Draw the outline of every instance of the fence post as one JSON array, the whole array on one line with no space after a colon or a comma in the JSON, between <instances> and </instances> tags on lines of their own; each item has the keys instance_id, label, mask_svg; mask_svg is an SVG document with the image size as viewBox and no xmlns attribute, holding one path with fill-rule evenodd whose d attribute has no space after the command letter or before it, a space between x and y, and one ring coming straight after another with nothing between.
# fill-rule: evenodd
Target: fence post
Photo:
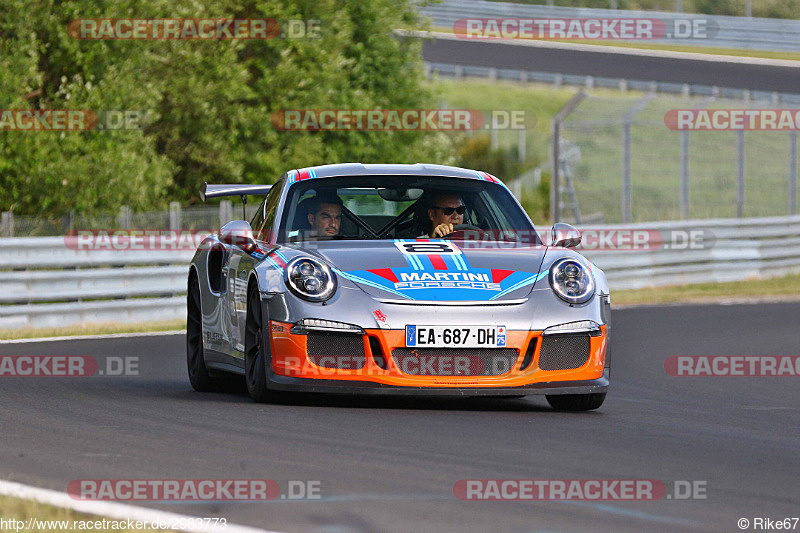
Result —
<instances>
[{"instance_id":1,"label":"fence post","mask_svg":"<svg viewBox=\"0 0 800 533\"><path fill-rule=\"evenodd\" d=\"M789 150L790 157L789 162L789 183L788 190L789 196L788 201L789 205L788 207L789 215L793 215L797 214L797 135L797 131L790 131L789 138L790 143Z\"/></svg>"},{"instance_id":2,"label":"fence post","mask_svg":"<svg viewBox=\"0 0 800 533\"><path fill-rule=\"evenodd\" d=\"M14 237L14 228L13 211L6 211L2 213L1 223L2 229L2 237Z\"/></svg>"},{"instance_id":3,"label":"fence post","mask_svg":"<svg viewBox=\"0 0 800 533\"><path fill-rule=\"evenodd\" d=\"M690 217L689 201L689 149L690 145L689 140L689 130L682 130L680 133L680 170L681 174L680 197L680 210L682 219L686 219Z\"/></svg>"},{"instance_id":4,"label":"fence post","mask_svg":"<svg viewBox=\"0 0 800 533\"><path fill-rule=\"evenodd\" d=\"M179 202L170 202L169 207L169 220L170 230L178 230L182 229L182 218L181 207Z\"/></svg>"},{"instance_id":5,"label":"fence post","mask_svg":"<svg viewBox=\"0 0 800 533\"><path fill-rule=\"evenodd\" d=\"M228 222L232 220L232 202L229 200L221 200L219 207L219 211L220 227L224 226Z\"/></svg>"},{"instance_id":6,"label":"fence post","mask_svg":"<svg viewBox=\"0 0 800 533\"><path fill-rule=\"evenodd\" d=\"M636 115L644 109L655 96L655 92L650 92L637 101L626 113L622 120L623 127L622 152L622 179L621 202L622 219L623 223L630 223L632 220L632 191L631 166L631 131L632 123Z\"/></svg>"},{"instance_id":7,"label":"fence post","mask_svg":"<svg viewBox=\"0 0 800 533\"><path fill-rule=\"evenodd\" d=\"M631 123L627 121L623 124L622 166L623 165L621 200L622 223L631 223L632 213L631 171L630 169L631 159L630 155L631 149Z\"/></svg>"},{"instance_id":8,"label":"fence post","mask_svg":"<svg viewBox=\"0 0 800 533\"><path fill-rule=\"evenodd\" d=\"M490 146L492 150L497 150L499 147L498 129L497 118L493 112L492 117L490 135Z\"/></svg>"},{"instance_id":9,"label":"fence post","mask_svg":"<svg viewBox=\"0 0 800 533\"><path fill-rule=\"evenodd\" d=\"M62 221L65 235L70 232L74 229L74 210L71 210L70 212L62 217Z\"/></svg>"},{"instance_id":10,"label":"fence post","mask_svg":"<svg viewBox=\"0 0 800 533\"><path fill-rule=\"evenodd\" d=\"M745 141L744 130L738 130L737 133L737 218L744 218L745 190Z\"/></svg>"},{"instance_id":11,"label":"fence post","mask_svg":"<svg viewBox=\"0 0 800 533\"><path fill-rule=\"evenodd\" d=\"M560 139L560 128L563 121L578 105L588 94L583 89L576 93L551 120L551 172L550 195L550 216L552 225L560 221L561 212L560 205L561 194L560 187L560 153L559 149Z\"/></svg>"},{"instance_id":12,"label":"fence post","mask_svg":"<svg viewBox=\"0 0 800 533\"><path fill-rule=\"evenodd\" d=\"M683 0L675 0L675 11L678 13L682 13L683 11Z\"/></svg>"},{"instance_id":13,"label":"fence post","mask_svg":"<svg viewBox=\"0 0 800 533\"><path fill-rule=\"evenodd\" d=\"M524 129L519 130L518 143L518 161L524 162L526 158L526 144L527 138L526 140L527 135L526 134L527 130Z\"/></svg>"},{"instance_id":14,"label":"fence post","mask_svg":"<svg viewBox=\"0 0 800 533\"><path fill-rule=\"evenodd\" d=\"M122 229L130 229L131 223L131 210L129 206L121 206L120 208L118 221L119 225Z\"/></svg>"}]
</instances>

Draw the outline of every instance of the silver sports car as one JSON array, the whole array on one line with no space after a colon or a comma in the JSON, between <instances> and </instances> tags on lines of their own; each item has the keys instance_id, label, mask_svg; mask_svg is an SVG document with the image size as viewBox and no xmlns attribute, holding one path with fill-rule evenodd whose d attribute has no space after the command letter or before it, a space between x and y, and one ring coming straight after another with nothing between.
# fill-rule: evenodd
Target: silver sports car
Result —
<instances>
[{"instance_id":1,"label":"silver sports car","mask_svg":"<svg viewBox=\"0 0 800 533\"><path fill-rule=\"evenodd\" d=\"M602 406L610 382L607 349L610 294L604 273L572 248L580 243L580 232L565 224L555 224L545 239L501 180L483 172L439 165L337 164L288 171L273 185L206 185L203 198L263 196L253 220L232 221L202 242L191 263L188 280L187 364L191 385L198 391L214 390L224 375L244 375L249 394L256 401L268 401L285 391L361 394L402 394L516 397L544 393L550 405L559 410L590 410Z\"/></svg>"}]
</instances>

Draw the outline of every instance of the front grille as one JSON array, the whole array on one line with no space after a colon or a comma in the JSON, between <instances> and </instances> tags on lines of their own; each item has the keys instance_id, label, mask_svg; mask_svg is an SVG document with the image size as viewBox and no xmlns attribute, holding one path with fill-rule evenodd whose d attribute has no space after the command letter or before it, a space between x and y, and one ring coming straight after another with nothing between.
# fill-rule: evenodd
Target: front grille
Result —
<instances>
[{"instance_id":1,"label":"front grille","mask_svg":"<svg viewBox=\"0 0 800 533\"><path fill-rule=\"evenodd\" d=\"M578 334L548 335L543 337L541 350L539 360L539 368L543 370L565 370L578 368L582 366L588 361L590 354L590 337L588 333L582 333Z\"/></svg>"},{"instance_id":2,"label":"front grille","mask_svg":"<svg viewBox=\"0 0 800 533\"><path fill-rule=\"evenodd\" d=\"M357 334L323 333L312 332L307 335L307 351L309 359L315 364L325 368L357 370L363 368L366 360L362 336Z\"/></svg>"},{"instance_id":3,"label":"front grille","mask_svg":"<svg viewBox=\"0 0 800 533\"><path fill-rule=\"evenodd\" d=\"M456 376L493 376L505 374L510 371L519 356L517 349L505 348L397 348L392 351L392 357L396 365L402 373L409 375Z\"/></svg>"}]
</instances>

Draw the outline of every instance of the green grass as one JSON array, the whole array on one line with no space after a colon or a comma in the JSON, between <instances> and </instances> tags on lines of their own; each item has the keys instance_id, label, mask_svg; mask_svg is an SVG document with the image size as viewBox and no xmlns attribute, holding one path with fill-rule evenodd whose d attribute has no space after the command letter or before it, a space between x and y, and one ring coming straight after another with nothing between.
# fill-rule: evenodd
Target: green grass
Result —
<instances>
[{"instance_id":1,"label":"green grass","mask_svg":"<svg viewBox=\"0 0 800 533\"><path fill-rule=\"evenodd\" d=\"M562 126L562 138L580 146L580 161L574 164L574 179L582 215L601 213L607 223L621 223L622 144L623 134L622 117L644 93L594 89ZM632 221L676 220L680 218L680 133L666 128L663 117L670 109L717 108L747 108L743 101L718 98L710 103L699 97L687 98L662 94L653 99L636 117L631 129ZM527 135L528 167L547 162L551 119L576 92L577 88L556 89L550 86L464 79L435 82L443 100L450 107L481 109L523 109L536 114L537 124ZM689 133L689 172L690 218L727 218L736 216L737 133L728 131L699 131ZM789 172L789 135L785 132L750 131L745 133L745 217L785 215L787 211L787 179ZM497 139L502 147L515 147L518 141L517 131L500 131ZM507 181L513 177L499 176Z\"/></svg>"},{"instance_id":2,"label":"green grass","mask_svg":"<svg viewBox=\"0 0 800 533\"><path fill-rule=\"evenodd\" d=\"M64 327L52 328L32 328L10 329L0 329L0 340L12 340L17 339L89 335L150 332L181 330L186 328L186 322L183 318L165 321L133 323L90 323Z\"/></svg>"},{"instance_id":3,"label":"green grass","mask_svg":"<svg viewBox=\"0 0 800 533\"><path fill-rule=\"evenodd\" d=\"M5 520L13 519L25 522L31 518L41 521L69 521L67 529L38 527L20 529L19 531L42 533L60 532L79 533L84 533L90 529L81 529L81 521L91 522L102 521L103 517L76 512L71 510L29 500L4 496L0 496L0 516ZM160 531L151 529L132 529L124 528L120 529L100 528L100 531L113 531L133 533L137 532ZM106 519L121 523L125 521L112 519ZM4 531L15 531L15 529L4 528ZM78 528L73 528L72 525L78 525ZM74 524L75 520L79 524Z\"/></svg>"},{"instance_id":4,"label":"green grass","mask_svg":"<svg viewBox=\"0 0 800 533\"><path fill-rule=\"evenodd\" d=\"M752 280L722 283L710 283L631 290L612 291L612 305L650 305L680 303L700 303L705 302L712 303L727 299L768 299L789 299L796 300L800 299L800 274L794 274L783 277L759 280Z\"/></svg>"}]
</instances>

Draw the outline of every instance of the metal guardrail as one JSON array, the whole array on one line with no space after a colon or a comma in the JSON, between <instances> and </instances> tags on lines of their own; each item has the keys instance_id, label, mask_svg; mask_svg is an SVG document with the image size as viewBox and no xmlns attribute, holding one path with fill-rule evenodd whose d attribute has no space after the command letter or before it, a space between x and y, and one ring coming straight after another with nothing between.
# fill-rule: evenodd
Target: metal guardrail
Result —
<instances>
[{"instance_id":1,"label":"metal guardrail","mask_svg":"<svg viewBox=\"0 0 800 533\"><path fill-rule=\"evenodd\" d=\"M544 83L551 84L558 88L565 86L583 87L589 90L602 88L623 91L636 91L677 95L686 98L695 96L716 97L750 101L768 102L774 106L783 105L800 106L800 94L752 90L745 89L703 85L603 77L584 75L495 68L432 62L425 62L425 70L428 77L435 73L440 76L459 79L464 77L485 78L494 81L500 80L527 83Z\"/></svg>"},{"instance_id":2,"label":"metal guardrail","mask_svg":"<svg viewBox=\"0 0 800 533\"><path fill-rule=\"evenodd\" d=\"M714 237L713 245L696 249L672 250L662 248L650 251L583 251L585 255L605 272L612 290L635 289L647 287L699 283L737 281L774 277L800 272L800 216L741 219L724 219L613 225L602 225L602 230L627 229L657 230L666 234L673 232L687 232L701 229L710 231Z\"/></svg>"},{"instance_id":3,"label":"metal guardrail","mask_svg":"<svg viewBox=\"0 0 800 533\"><path fill-rule=\"evenodd\" d=\"M184 317L187 268L193 252L117 251L79 251L68 248L62 238L0 238L0 328L57 327L94 322L150 322ZM657 249L645 252L583 250L584 254L605 271L613 290L703 282L731 281L771 277L800 272L800 216L753 219L723 219L620 225L587 226L582 229L640 229L667 232L710 230L715 237L714 246L682 250Z\"/></svg>"},{"instance_id":4,"label":"metal guardrail","mask_svg":"<svg viewBox=\"0 0 800 533\"><path fill-rule=\"evenodd\" d=\"M703 39L656 39L647 42L697 45L723 48L756 49L786 51L800 51L800 21L789 20L659 12L540 6L512 3L477 0L444 0L440 3L421 7L422 14L431 18L435 27L452 27L457 20L465 18L632 18L659 18L665 21L684 20L712 20L719 25L719 31L715 36Z\"/></svg>"}]
</instances>

